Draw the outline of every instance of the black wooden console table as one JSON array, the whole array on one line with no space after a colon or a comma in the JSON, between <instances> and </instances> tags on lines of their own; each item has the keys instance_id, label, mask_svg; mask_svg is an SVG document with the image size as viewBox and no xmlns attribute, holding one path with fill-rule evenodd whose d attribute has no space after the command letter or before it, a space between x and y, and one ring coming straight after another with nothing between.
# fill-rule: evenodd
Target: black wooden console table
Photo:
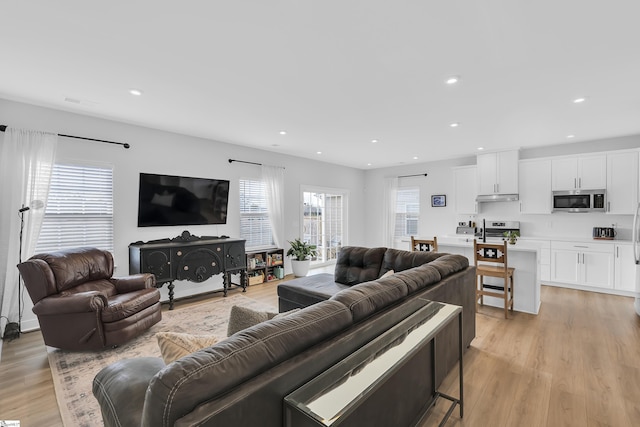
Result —
<instances>
[{"instance_id":1,"label":"black wooden console table","mask_svg":"<svg viewBox=\"0 0 640 427\"><path fill-rule=\"evenodd\" d=\"M202 282L217 274L223 274L223 290L225 298L231 286L241 287L245 293L247 284L245 245L245 240L213 236L204 236L200 237L192 235L185 230L181 235L171 239L164 239L145 242L136 242L129 245L129 274L146 273L153 273L156 277L157 287L161 287L164 283L168 283L170 309L173 309L174 286L173 282L184 280L194 282ZM232 274L240 274L240 285L233 284L231 278Z\"/></svg>"}]
</instances>

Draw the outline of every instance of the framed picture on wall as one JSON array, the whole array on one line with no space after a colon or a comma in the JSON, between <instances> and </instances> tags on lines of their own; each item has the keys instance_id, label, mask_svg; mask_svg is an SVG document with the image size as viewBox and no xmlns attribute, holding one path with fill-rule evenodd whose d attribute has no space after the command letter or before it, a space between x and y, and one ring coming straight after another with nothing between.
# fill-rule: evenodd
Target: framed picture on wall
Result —
<instances>
[{"instance_id":1,"label":"framed picture on wall","mask_svg":"<svg viewBox=\"0 0 640 427\"><path fill-rule=\"evenodd\" d=\"M431 198L431 206L434 207L445 207L446 205L446 195L432 195Z\"/></svg>"}]
</instances>

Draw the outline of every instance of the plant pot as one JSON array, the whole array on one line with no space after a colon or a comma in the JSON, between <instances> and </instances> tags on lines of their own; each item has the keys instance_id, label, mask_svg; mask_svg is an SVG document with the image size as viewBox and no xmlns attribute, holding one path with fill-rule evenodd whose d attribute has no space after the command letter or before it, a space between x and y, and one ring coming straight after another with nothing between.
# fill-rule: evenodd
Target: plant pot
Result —
<instances>
[{"instance_id":1,"label":"plant pot","mask_svg":"<svg viewBox=\"0 0 640 427\"><path fill-rule=\"evenodd\" d=\"M309 270L310 262L310 260L293 260L292 258L291 262L293 273L295 277L303 277L307 275Z\"/></svg>"}]
</instances>

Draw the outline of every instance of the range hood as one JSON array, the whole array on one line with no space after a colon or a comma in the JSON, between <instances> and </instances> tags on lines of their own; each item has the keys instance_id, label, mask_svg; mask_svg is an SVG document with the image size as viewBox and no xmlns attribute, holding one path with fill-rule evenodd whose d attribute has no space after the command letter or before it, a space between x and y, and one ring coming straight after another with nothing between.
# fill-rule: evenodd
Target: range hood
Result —
<instances>
[{"instance_id":1,"label":"range hood","mask_svg":"<svg viewBox=\"0 0 640 427\"><path fill-rule=\"evenodd\" d=\"M519 194L487 194L485 195L478 195L476 198L476 202L493 202L514 201L519 201Z\"/></svg>"}]
</instances>

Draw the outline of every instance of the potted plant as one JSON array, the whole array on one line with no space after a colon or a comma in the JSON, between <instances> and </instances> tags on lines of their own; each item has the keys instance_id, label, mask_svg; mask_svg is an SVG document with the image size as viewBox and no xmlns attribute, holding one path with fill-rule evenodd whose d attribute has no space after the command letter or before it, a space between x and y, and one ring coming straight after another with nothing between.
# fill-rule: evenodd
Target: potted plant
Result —
<instances>
[{"instance_id":1,"label":"potted plant","mask_svg":"<svg viewBox=\"0 0 640 427\"><path fill-rule=\"evenodd\" d=\"M303 241L298 238L293 241L288 241L291 246L287 252L287 256L292 257L291 263L294 275L297 277L303 277L307 275L309 268L311 256L312 257L317 255L317 246Z\"/></svg>"},{"instance_id":2,"label":"potted plant","mask_svg":"<svg viewBox=\"0 0 640 427\"><path fill-rule=\"evenodd\" d=\"M515 244L517 240L518 237L520 237L520 235L518 231L507 231L503 233L503 236L508 240L509 244Z\"/></svg>"}]
</instances>

